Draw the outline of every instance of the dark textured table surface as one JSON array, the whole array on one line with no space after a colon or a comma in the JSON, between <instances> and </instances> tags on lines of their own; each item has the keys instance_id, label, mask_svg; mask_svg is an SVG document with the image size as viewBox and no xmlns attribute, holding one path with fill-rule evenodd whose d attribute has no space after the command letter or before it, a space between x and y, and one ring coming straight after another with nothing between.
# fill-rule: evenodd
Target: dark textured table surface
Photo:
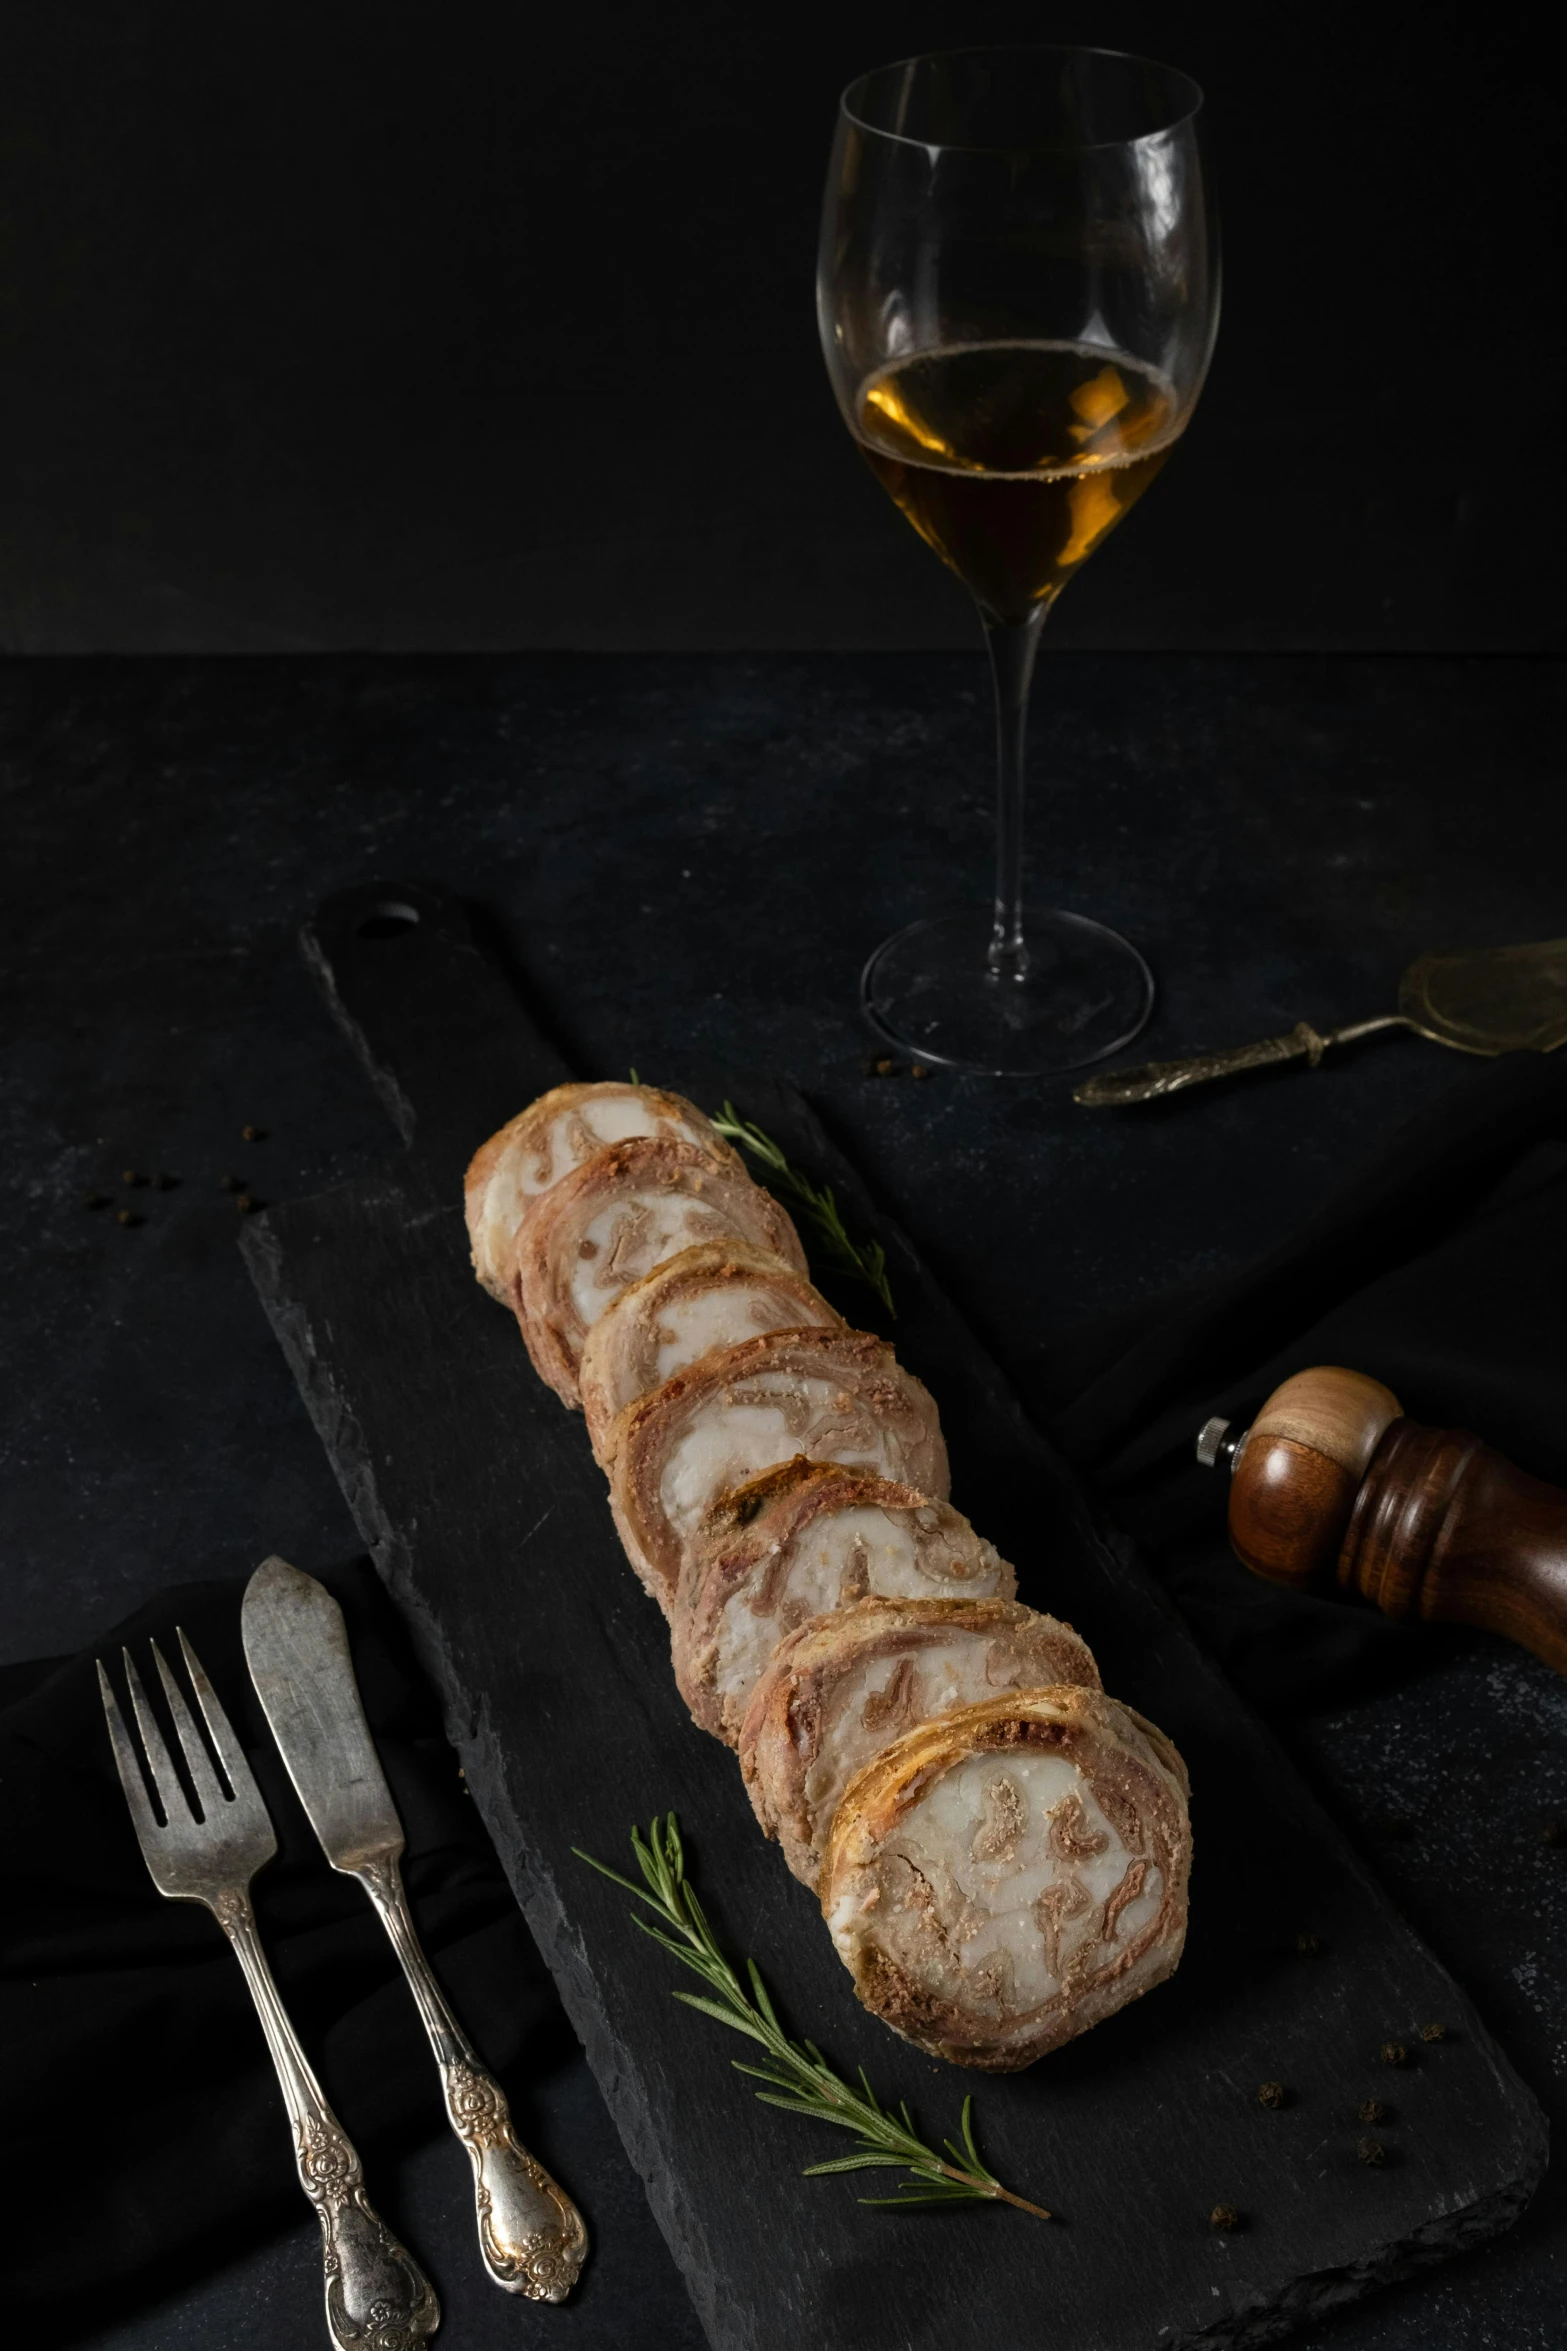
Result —
<instances>
[{"instance_id":1,"label":"dark textured table surface","mask_svg":"<svg viewBox=\"0 0 1567 2351\"><path fill-rule=\"evenodd\" d=\"M0 756L6 812L5 1225L3 1660L75 1650L167 1580L247 1570L269 1548L315 1566L353 1552L355 1532L238 1261L230 1172L264 1200L298 1196L371 1165L396 1142L315 999L294 945L298 919L326 890L380 873L440 878L476 900L571 1059L589 1075L714 1053L771 1063L796 1077L1004 1362L1037 1331L1248 1256L1300 1217L1385 1124L1452 1082L1450 1058L1407 1041L1179 1103L1146 1120L1089 1117L1059 1084L869 1078L854 996L859 961L899 921L985 887L989 829L985 679L965 656L16 664L0 671ZM1149 1050L1171 1051L1389 1008L1401 966L1420 949L1558 934L1567 806L1559 787L1562 668L1523 660L1064 656L1042 668L1034 865L1042 888L1131 932L1163 987ZM1552 2115L1567 2103L1567 1863L1537 1837L1541 1816L1567 1806L1567 1691L1518 1653L1480 1642L1394 1694L1281 1728L1397 1898L1468 1988ZM464 2158L438 2139L388 2182L384 2203L427 2254L449 2312L443 2342L695 2347L696 2324L583 2066L513 2084L527 2131L596 2213L596 2290L561 2313L514 2305L478 2282ZM1523 2225L1495 2247L1360 2307L1312 2340L1379 2351L1539 2351L1562 2342L1567 2213L1550 2179ZM97 2339L122 2351L245 2351L317 2339L314 2223L287 2237ZM178 1188L121 1192L123 1170L168 1171ZM95 1188L142 1216L137 1226L81 1206Z\"/></svg>"}]
</instances>

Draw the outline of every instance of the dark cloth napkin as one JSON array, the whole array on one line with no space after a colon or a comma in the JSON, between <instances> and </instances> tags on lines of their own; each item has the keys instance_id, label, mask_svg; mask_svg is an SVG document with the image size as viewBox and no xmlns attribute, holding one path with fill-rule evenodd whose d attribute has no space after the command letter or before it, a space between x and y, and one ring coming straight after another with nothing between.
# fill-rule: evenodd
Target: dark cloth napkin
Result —
<instances>
[{"instance_id":1,"label":"dark cloth napkin","mask_svg":"<svg viewBox=\"0 0 1567 2351\"><path fill-rule=\"evenodd\" d=\"M240 1969L206 1909L157 1895L140 1854L108 1744L92 1652L61 1663L9 1668L0 1678L0 2118L7 2189L6 2301L29 2343L65 2343L306 2216L281 2099ZM119 1687L122 1640L151 1683L149 1635L174 1662L183 1625L245 1747L276 1827L280 1852L255 1879L253 1896L266 1952L316 2073L365 2162L373 2201L389 2160L445 2127L437 2073L387 1939L359 1885L329 1869L297 1802L249 1682L240 1642L241 1583L226 1580L174 1588L97 1644ZM366 1563L324 1578L345 1609L362 1695L406 1833L405 1880L426 1951L480 2052L499 2073L525 2053L531 2079L575 2045L473 1806L398 1617Z\"/></svg>"},{"instance_id":2,"label":"dark cloth napkin","mask_svg":"<svg viewBox=\"0 0 1567 2351\"><path fill-rule=\"evenodd\" d=\"M1343 1364L1383 1379L1416 1421L1474 1429L1534 1476L1567 1482L1567 1059L1519 1053L1466 1070L1433 1105L1386 1135L1302 1227L1259 1261L1050 1339L1013 1369L1032 1412L1115 1518L1128 1529L1230 1676L1264 1712L1323 1706L1431 1663L1465 1636L1396 1626L1359 1602L1292 1594L1253 1578L1234 1561L1225 1537L1226 1475L1195 1463L1194 1436L1209 1414L1224 1414L1243 1428L1280 1380L1312 1364ZM1276 1082L1329 1085L1332 1073ZM1101 1114L1157 1121L1160 1110Z\"/></svg>"}]
</instances>

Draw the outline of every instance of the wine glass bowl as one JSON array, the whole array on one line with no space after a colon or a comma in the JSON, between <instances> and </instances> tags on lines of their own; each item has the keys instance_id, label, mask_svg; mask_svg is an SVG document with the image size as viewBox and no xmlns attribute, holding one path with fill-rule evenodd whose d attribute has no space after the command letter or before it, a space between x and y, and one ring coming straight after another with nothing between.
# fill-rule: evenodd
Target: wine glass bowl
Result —
<instances>
[{"instance_id":1,"label":"wine glass bowl","mask_svg":"<svg viewBox=\"0 0 1567 2351\"><path fill-rule=\"evenodd\" d=\"M1116 1050L1144 1023L1153 981L1136 950L1085 917L1022 906L1023 740L1041 622L1061 589L1155 479L1185 427L1203 383L1217 322L1219 259L1199 136L1201 93L1185 75L1143 59L1074 48L951 51L874 70L845 91L828 175L818 277L819 322L832 387L855 443L909 522L976 597L995 672L1001 761L995 907L910 925L871 957L861 989L865 1008L882 1035L927 1059L1001 1073L1067 1069Z\"/></svg>"},{"instance_id":2,"label":"wine glass bowl","mask_svg":"<svg viewBox=\"0 0 1567 2351\"><path fill-rule=\"evenodd\" d=\"M858 437L865 458L913 526L973 592L984 613L1016 626L1050 603L1156 475L1172 445L1169 397L1155 377L1134 375L1127 359L1068 344L1017 340L970 343L892 363L862 391Z\"/></svg>"}]
</instances>

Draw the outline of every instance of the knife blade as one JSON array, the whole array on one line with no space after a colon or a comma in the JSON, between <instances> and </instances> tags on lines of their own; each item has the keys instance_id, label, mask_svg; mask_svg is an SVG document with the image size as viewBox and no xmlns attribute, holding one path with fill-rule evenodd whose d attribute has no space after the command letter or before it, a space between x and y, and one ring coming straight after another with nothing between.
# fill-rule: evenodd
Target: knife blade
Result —
<instances>
[{"instance_id":1,"label":"knife blade","mask_svg":"<svg viewBox=\"0 0 1567 2351\"><path fill-rule=\"evenodd\" d=\"M342 1611L323 1585L274 1555L254 1571L242 1603L242 1637L252 1679L296 1791L332 1867L359 1877L396 1950L440 2070L448 2120L471 2158L481 2253L492 2280L508 2291L553 2304L565 2300L589 2249L586 2227L572 2200L517 2138L503 2091L485 2069L448 2004L418 1941L399 1870L404 1834L363 1709Z\"/></svg>"},{"instance_id":2,"label":"knife blade","mask_svg":"<svg viewBox=\"0 0 1567 2351\"><path fill-rule=\"evenodd\" d=\"M339 1870L355 1875L368 1863L398 1855L404 1848L403 1830L366 1719L352 1663L345 1620L337 1602L320 1583L273 1555L251 1576L242 1605L242 1637L252 1680L295 1788L329 1862Z\"/></svg>"}]
</instances>

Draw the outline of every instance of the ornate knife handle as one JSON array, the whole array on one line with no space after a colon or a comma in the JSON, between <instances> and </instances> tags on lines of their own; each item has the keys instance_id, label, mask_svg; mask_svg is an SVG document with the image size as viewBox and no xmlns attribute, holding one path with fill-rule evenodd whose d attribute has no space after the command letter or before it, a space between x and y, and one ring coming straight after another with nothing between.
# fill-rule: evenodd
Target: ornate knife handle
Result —
<instances>
[{"instance_id":1,"label":"ornate knife handle","mask_svg":"<svg viewBox=\"0 0 1567 2351\"><path fill-rule=\"evenodd\" d=\"M1402 1015L1389 1015L1323 1032L1302 1021L1289 1033L1226 1050L1104 1073L1075 1087L1073 1100L1089 1107L1123 1106L1168 1096L1191 1086L1257 1068L1304 1059L1315 1069L1329 1047L1352 1041L1384 1029L1409 1025Z\"/></svg>"},{"instance_id":2,"label":"ornate knife handle","mask_svg":"<svg viewBox=\"0 0 1567 2351\"><path fill-rule=\"evenodd\" d=\"M472 2163L481 2254L492 2280L506 2290L548 2303L563 2303L575 2284L588 2250L588 2231L573 2201L517 2138L503 2091L482 2066L438 1986L416 1935L395 1855L364 1864L358 1871L387 1929L418 2006L441 2073L448 2118Z\"/></svg>"},{"instance_id":3,"label":"ornate knife handle","mask_svg":"<svg viewBox=\"0 0 1567 2351\"><path fill-rule=\"evenodd\" d=\"M474 2174L476 2207L482 2256L493 2280L508 2290L551 2303L564 2301L575 2283L589 2247L584 2223L572 2201L518 2139L500 2086L475 2062L459 2059L440 2064L448 2119L468 2151Z\"/></svg>"},{"instance_id":4,"label":"ornate knife handle","mask_svg":"<svg viewBox=\"0 0 1567 2351\"><path fill-rule=\"evenodd\" d=\"M415 2351L439 2326L440 2310L434 2291L412 2257L368 2202L358 2153L332 2111L301 2048L260 1944L247 1892L222 1894L211 1906L237 1954L256 2005L293 2127L300 2184L315 2210L321 2228L327 2325L337 2351Z\"/></svg>"}]
</instances>

